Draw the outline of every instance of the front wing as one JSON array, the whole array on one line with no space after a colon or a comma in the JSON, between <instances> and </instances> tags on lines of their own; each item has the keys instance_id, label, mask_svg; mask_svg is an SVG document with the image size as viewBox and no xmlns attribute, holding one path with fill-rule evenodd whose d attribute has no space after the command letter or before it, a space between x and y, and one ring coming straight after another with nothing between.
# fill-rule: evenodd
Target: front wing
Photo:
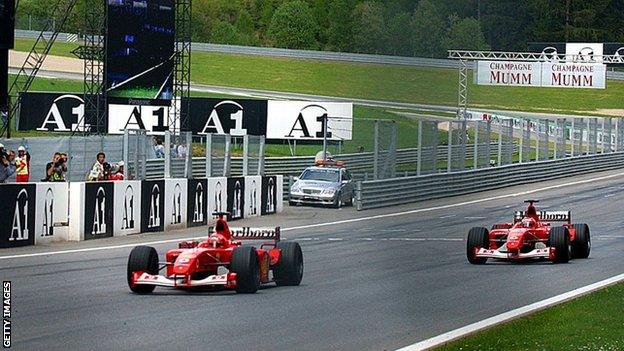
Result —
<instances>
[{"instance_id":1,"label":"front wing","mask_svg":"<svg viewBox=\"0 0 624 351\"><path fill-rule=\"evenodd\" d=\"M134 272L134 284L141 285L150 285L170 287L185 288L208 286L224 286L227 288L234 288L236 285L236 273L228 273L220 275L211 275L203 279L194 280L186 278L182 276L170 278L160 275L153 275L142 272Z\"/></svg>"},{"instance_id":2,"label":"front wing","mask_svg":"<svg viewBox=\"0 0 624 351\"><path fill-rule=\"evenodd\" d=\"M550 260L554 260L555 256L555 248L551 247L536 249L526 253L516 253L502 252L498 250L485 249L483 248L476 249L475 257L480 258L489 258L511 260L517 260L539 258L545 258Z\"/></svg>"}]
</instances>

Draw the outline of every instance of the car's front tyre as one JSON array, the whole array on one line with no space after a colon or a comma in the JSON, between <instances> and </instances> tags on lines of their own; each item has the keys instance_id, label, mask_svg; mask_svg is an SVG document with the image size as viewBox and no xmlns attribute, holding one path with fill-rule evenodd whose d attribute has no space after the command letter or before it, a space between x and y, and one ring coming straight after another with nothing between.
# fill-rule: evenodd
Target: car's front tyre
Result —
<instances>
[{"instance_id":1,"label":"car's front tyre","mask_svg":"<svg viewBox=\"0 0 624 351\"><path fill-rule=\"evenodd\" d=\"M466 252L468 261L472 264L485 264L488 258L480 257L476 257L476 251L481 248L489 249L489 233L487 229L483 227L475 227L470 229L467 239L467 247Z\"/></svg>"},{"instance_id":2,"label":"car's front tyre","mask_svg":"<svg viewBox=\"0 0 624 351\"><path fill-rule=\"evenodd\" d=\"M144 272L153 275L158 274L159 266L158 255L156 251L153 247L145 246L138 246L133 248L129 256L127 267L127 279L130 290L135 293L142 294L152 293L155 288L155 285L150 285L134 284L134 272Z\"/></svg>"}]
</instances>

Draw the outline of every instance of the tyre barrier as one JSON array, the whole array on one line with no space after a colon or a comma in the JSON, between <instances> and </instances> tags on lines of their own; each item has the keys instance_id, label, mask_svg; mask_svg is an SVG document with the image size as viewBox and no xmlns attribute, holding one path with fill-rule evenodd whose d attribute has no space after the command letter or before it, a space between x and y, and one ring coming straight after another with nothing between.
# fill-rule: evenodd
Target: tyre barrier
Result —
<instances>
[{"instance_id":1,"label":"tyre barrier","mask_svg":"<svg viewBox=\"0 0 624 351\"><path fill-rule=\"evenodd\" d=\"M157 180L55 183L22 183L0 184L0 196L3 200L0 204L0 248L45 244L54 241L79 241L141 233L165 231L190 227L213 225L212 211L232 213L231 220L274 214L282 211L283 183L283 176L277 176L221 177L193 179L174 178Z\"/></svg>"}]
</instances>

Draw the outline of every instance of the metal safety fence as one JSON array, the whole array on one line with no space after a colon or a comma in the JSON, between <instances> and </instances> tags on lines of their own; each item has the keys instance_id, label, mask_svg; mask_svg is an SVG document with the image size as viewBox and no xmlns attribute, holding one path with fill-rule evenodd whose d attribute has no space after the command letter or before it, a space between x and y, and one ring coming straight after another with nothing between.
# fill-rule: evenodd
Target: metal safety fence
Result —
<instances>
[{"instance_id":1,"label":"metal safety fence","mask_svg":"<svg viewBox=\"0 0 624 351\"><path fill-rule=\"evenodd\" d=\"M589 155L523 164L517 164L453 173L448 173L370 181L359 181L356 187L355 202L357 210L361 210L399 205L445 197L461 195L546 180L555 179L588 173L614 169L624 167L624 151L610 154Z\"/></svg>"}]
</instances>

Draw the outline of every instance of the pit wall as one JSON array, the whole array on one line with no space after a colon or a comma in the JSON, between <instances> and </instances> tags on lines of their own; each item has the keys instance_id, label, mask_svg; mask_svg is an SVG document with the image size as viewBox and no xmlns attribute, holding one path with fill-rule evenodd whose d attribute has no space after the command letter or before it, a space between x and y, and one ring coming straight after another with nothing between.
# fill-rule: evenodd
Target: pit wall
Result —
<instances>
[{"instance_id":1,"label":"pit wall","mask_svg":"<svg viewBox=\"0 0 624 351\"><path fill-rule=\"evenodd\" d=\"M139 181L48 183L22 183L0 184L0 236L0 248L34 245L62 241L96 240L102 238L210 225L214 223L213 212L229 211L232 215L231 220L274 214L283 211L283 203L277 200L283 197L283 176L250 176L246 177L219 177L204 179L172 179Z\"/></svg>"}]
</instances>

